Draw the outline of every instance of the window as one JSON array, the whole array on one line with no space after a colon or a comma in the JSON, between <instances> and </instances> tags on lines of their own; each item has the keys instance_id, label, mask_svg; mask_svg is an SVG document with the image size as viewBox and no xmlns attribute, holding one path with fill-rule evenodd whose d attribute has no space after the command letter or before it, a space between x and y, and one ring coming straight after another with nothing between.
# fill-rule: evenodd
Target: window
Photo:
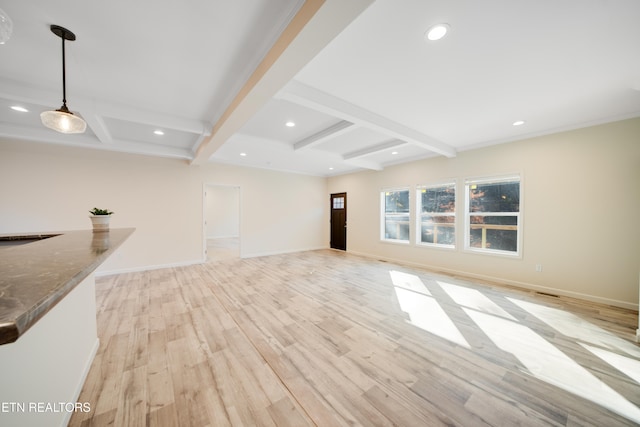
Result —
<instances>
[{"instance_id":1,"label":"window","mask_svg":"<svg viewBox=\"0 0 640 427\"><path fill-rule=\"evenodd\" d=\"M344 197L334 197L333 200L333 209L344 209Z\"/></svg>"},{"instance_id":2,"label":"window","mask_svg":"<svg viewBox=\"0 0 640 427\"><path fill-rule=\"evenodd\" d=\"M405 242L409 243L410 223L409 189L402 189L393 191L383 191L381 194L382 221L381 228L381 238L385 240Z\"/></svg>"},{"instance_id":3,"label":"window","mask_svg":"<svg viewBox=\"0 0 640 427\"><path fill-rule=\"evenodd\" d=\"M480 180L466 180L465 249L490 253L499 253L513 255L520 255L520 179L517 175L509 177Z\"/></svg>"},{"instance_id":4,"label":"window","mask_svg":"<svg viewBox=\"0 0 640 427\"><path fill-rule=\"evenodd\" d=\"M418 244L431 245L451 248L455 247L455 183L442 184L444 185L418 187L417 195L418 231L418 236L417 240Z\"/></svg>"}]
</instances>

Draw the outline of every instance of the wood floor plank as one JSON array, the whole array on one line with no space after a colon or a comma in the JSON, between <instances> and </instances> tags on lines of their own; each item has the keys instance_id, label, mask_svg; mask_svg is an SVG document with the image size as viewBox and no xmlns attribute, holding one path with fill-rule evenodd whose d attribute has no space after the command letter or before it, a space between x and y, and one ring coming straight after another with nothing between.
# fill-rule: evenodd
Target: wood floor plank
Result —
<instances>
[{"instance_id":1,"label":"wood floor plank","mask_svg":"<svg viewBox=\"0 0 640 427\"><path fill-rule=\"evenodd\" d=\"M487 393L479 393L471 396L464 406L466 410L481 417L483 423L490 425L522 425L525 419L528 426L549 426L560 425L534 411L530 410L521 403L503 398L497 397Z\"/></svg>"},{"instance_id":2,"label":"wood floor plank","mask_svg":"<svg viewBox=\"0 0 640 427\"><path fill-rule=\"evenodd\" d=\"M299 411L294 403L287 397L285 397L272 404L267 407L268 412L270 415L274 426L289 427L287 426L295 427L309 425L310 420Z\"/></svg>"},{"instance_id":3,"label":"wood floor plank","mask_svg":"<svg viewBox=\"0 0 640 427\"><path fill-rule=\"evenodd\" d=\"M146 419L148 411L148 394L146 365L129 370L125 370L122 375L121 380L123 390L119 397L118 406L119 410L114 425L137 427L146 425Z\"/></svg>"},{"instance_id":4,"label":"wood floor plank","mask_svg":"<svg viewBox=\"0 0 640 427\"><path fill-rule=\"evenodd\" d=\"M157 408L151 408L147 416L147 420L146 425L150 426L163 427L174 427L178 425L178 415L174 403L170 403ZM105 424L100 424L99 422L95 425L107 425Z\"/></svg>"},{"instance_id":5,"label":"wood floor plank","mask_svg":"<svg viewBox=\"0 0 640 427\"><path fill-rule=\"evenodd\" d=\"M385 416L395 425L404 426L418 426L422 425L437 426L443 426L450 423L444 422L433 414L429 414L427 419L416 414L404 405L398 399L382 390L379 386L375 386L368 390L365 394L366 399L382 411Z\"/></svg>"},{"instance_id":6,"label":"wood floor plank","mask_svg":"<svg viewBox=\"0 0 640 427\"><path fill-rule=\"evenodd\" d=\"M175 404L175 400L173 383L171 378L171 374L168 369L164 369L148 373L147 382L149 412L168 406Z\"/></svg>"}]
</instances>

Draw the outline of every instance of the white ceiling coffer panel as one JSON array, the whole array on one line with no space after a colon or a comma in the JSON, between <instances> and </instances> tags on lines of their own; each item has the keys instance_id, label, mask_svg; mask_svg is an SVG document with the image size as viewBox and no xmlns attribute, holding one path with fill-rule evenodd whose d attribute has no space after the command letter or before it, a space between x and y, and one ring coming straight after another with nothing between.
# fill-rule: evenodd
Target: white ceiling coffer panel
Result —
<instances>
[{"instance_id":1,"label":"white ceiling coffer panel","mask_svg":"<svg viewBox=\"0 0 640 427\"><path fill-rule=\"evenodd\" d=\"M316 133L296 142L294 145L294 150L309 149L315 147L333 138L335 138L354 129L354 124L344 120L342 120L337 123Z\"/></svg>"},{"instance_id":2,"label":"white ceiling coffer panel","mask_svg":"<svg viewBox=\"0 0 640 427\"><path fill-rule=\"evenodd\" d=\"M289 83L277 96L282 99L315 109L326 114L330 114L355 124L419 146L427 150L449 157L455 157L456 153L455 148L422 133L361 107L355 105L329 94L294 80Z\"/></svg>"},{"instance_id":3,"label":"white ceiling coffer panel","mask_svg":"<svg viewBox=\"0 0 640 427\"><path fill-rule=\"evenodd\" d=\"M343 159L348 160L365 157L374 154L378 153L394 148L399 147L408 143L405 141L395 139L376 145L372 146L352 152L343 155Z\"/></svg>"}]
</instances>

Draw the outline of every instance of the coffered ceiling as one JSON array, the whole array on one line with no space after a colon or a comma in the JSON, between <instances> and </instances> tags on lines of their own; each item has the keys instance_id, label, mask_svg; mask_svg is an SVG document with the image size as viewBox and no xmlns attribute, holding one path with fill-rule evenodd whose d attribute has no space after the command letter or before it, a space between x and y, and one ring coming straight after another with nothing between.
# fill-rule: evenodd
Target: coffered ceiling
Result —
<instances>
[{"instance_id":1,"label":"coffered ceiling","mask_svg":"<svg viewBox=\"0 0 640 427\"><path fill-rule=\"evenodd\" d=\"M382 0L224 0L88 2L84 0L0 0L0 8L13 20L13 35L0 49L0 138L51 143L178 158L195 165L219 162L323 176L366 169L379 170L392 164L433 156L455 157L461 151L640 115L640 2L634 0L488 1ZM48 28L53 23L74 31L78 40L66 44L67 106L87 121L87 131L80 135L62 135L40 125L39 112L59 108L62 102L61 41ZM448 23L449 33L439 41L427 41L424 36L427 29L437 23ZM11 106L21 106L29 112L13 111Z\"/></svg>"}]
</instances>

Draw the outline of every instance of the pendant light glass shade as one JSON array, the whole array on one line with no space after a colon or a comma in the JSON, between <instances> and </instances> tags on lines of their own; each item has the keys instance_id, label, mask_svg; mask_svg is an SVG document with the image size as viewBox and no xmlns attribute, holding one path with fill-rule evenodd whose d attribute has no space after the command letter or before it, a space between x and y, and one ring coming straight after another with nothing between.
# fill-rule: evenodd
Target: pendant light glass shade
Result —
<instances>
[{"instance_id":1,"label":"pendant light glass shade","mask_svg":"<svg viewBox=\"0 0 640 427\"><path fill-rule=\"evenodd\" d=\"M8 41L12 34L13 29L13 25L12 21L8 15L0 8L0 45L4 44Z\"/></svg>"},{"instance_id":2,"label":"pendant light glass shade","mask_svg":"<svg viewBox=\"0 0 640 427\"><path fill-rule=\"evenodd\" d=\"M63 87L63 104L59 109L52 111L44 111L40 115L43 125L58 132L67 134L82 133L86 131L86 122L80 117L73 114L68 108L66 104L66 81L65 46L65 40L72 41L76 39L75 35L70 31L65 28L55 25L51 25L51 31L62 39L62 65Z\"/></svg>"},{"instance_id":3,"label":"pendant light glass shade","mask_svg":"<svg viewBox=\"0 0 640 427\"><path fill-rule=\"evenodd\" d=\"M40 114L42 123L47 127L62 133L69 134L86 132L86 122L81 118L73 114L64 106L59 109L54 111L45 111Z\"/></svg>"}]
</instances>

